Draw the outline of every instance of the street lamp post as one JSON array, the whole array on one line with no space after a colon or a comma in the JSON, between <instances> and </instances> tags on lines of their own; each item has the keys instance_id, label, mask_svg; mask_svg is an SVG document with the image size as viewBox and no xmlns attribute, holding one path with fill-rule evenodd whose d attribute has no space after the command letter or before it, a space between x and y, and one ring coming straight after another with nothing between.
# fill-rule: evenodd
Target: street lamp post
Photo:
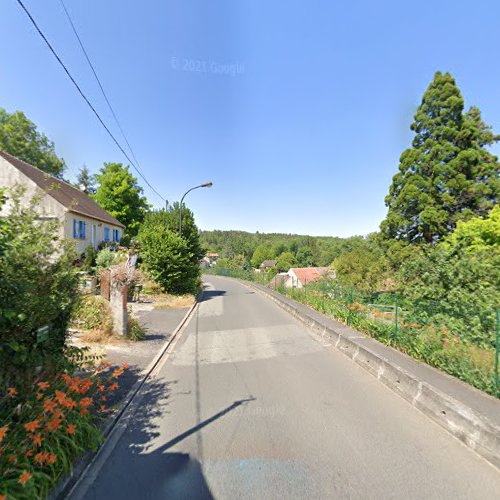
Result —
<instances>
[{"instance_id":1,"label":"street lamp post","mask_svg":"<svg viewBox=\"0 0 500 500\"><path fill-rule=\"evenodd\" d=\"M202 184L191 188L182 196L180 203L179 226L179 236L182 236L182 213L183 201L186 195L190 192L196 189L201 188L208 187L212 187L213 183L210 181L207 182Z\"/></svg>"}]
</instances>

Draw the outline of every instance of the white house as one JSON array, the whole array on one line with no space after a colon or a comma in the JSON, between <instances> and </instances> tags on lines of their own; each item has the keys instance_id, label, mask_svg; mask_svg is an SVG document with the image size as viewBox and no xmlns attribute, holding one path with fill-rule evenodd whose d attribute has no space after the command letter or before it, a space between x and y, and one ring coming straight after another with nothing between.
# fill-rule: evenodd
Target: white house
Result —
<instances>
[{"instance_id":1,"label":"white house","mask_svg":"<svg viewBox=\"0 0 500 500\"><path fill-rule=\"evenodd\" d=\"M287 272L288 277L285 282L284 286L287 288L293 288L291 287L301 288L311 282L316 281L322 278L327 276L331 277L335 277L334 272L330 269L326 267L309 267L307 268L292 268Z\"/></svg>"},{"instance_id":2,"label":"white house","mask_svg":"<svg viewBox=\"0 0 500 500\"><path fill-rule=\"evenodd\" d=\"M97 247L102 241L119 242L126 227L97 204L97 203L84 193L71 185L44 172L33 166L5 152L0 151L0 189L6 187L11 188L17 185L22 186L25 190L26 203L35 195L40 197L40 216L57 219L63 223L61 230L66 238L75 242L75 251L82 254L89 245ZM8 204L3 209L3 214L8 213Z\"/></svg>"}]
</instances>

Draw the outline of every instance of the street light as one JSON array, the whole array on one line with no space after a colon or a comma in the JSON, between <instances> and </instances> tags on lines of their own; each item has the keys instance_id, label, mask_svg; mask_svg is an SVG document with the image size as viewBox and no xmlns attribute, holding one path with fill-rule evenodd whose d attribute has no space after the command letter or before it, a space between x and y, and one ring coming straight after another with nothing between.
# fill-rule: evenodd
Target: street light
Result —
<instances>
[{"instance_id":1,"label":"street light","mask_svg":"<svg viewBox=\"0 0 500 500\"><path fill-rule=\"evenodd\" d=\"M190 192L194 190L199 188L212 187L213 184L211 180L207 182L202 184L191 188L182 196L180 203L179 227L179 236L182 236L182 213L183 201L186 195Z\"/></svg>"}]
</instances>

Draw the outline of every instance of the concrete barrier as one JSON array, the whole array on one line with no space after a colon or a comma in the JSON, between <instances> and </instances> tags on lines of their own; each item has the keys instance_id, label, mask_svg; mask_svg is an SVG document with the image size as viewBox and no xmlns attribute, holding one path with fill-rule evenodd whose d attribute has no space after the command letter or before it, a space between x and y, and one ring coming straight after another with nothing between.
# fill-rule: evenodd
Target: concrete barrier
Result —
<instances>
[{"instance_id":1,"label":"concrete barrier","mask_svg":"<svg viewBox=\"0 0 500 500\"><path fill-rule=\"evenodd\" d=\"M426 382L362 344L367 336L335 322L307 306L260 285L253 283L240 281L244 284L267 296L283 309L321 336L329 339L332 345L370 373L399 395L495 466L500 468L500 428L478 412Z\"/></svg>"}]
</instances>

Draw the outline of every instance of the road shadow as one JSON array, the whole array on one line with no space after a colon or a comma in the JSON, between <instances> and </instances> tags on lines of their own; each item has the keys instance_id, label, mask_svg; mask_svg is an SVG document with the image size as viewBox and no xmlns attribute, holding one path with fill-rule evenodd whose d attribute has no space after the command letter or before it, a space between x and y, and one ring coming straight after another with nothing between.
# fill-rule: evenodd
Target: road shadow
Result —
<instances>
[{"instance_id":1,"label":"road shadow","mask_svg":"<svg viewBox=\"0 0 500 500\"><path fill-rule=\"evenodd\" d=\"M131 415L126 431L98 474L96 479L83 498L99 500L114 498L124 498L134 500L167 498L172 499L210 499L214 498L204 476L201 464L195 457L187 453L168 451L179 443L232 411L253 400L252 398L235 401L211 416L175 436L171 436L162 443L162 436L165 436L165 429L160 428L163 417L170 412L169 405L170 399L175 396L175 388L177 381L165 382L158 380L149 380L144 384L135 412Z\"/></svg>"}]
</instances>

